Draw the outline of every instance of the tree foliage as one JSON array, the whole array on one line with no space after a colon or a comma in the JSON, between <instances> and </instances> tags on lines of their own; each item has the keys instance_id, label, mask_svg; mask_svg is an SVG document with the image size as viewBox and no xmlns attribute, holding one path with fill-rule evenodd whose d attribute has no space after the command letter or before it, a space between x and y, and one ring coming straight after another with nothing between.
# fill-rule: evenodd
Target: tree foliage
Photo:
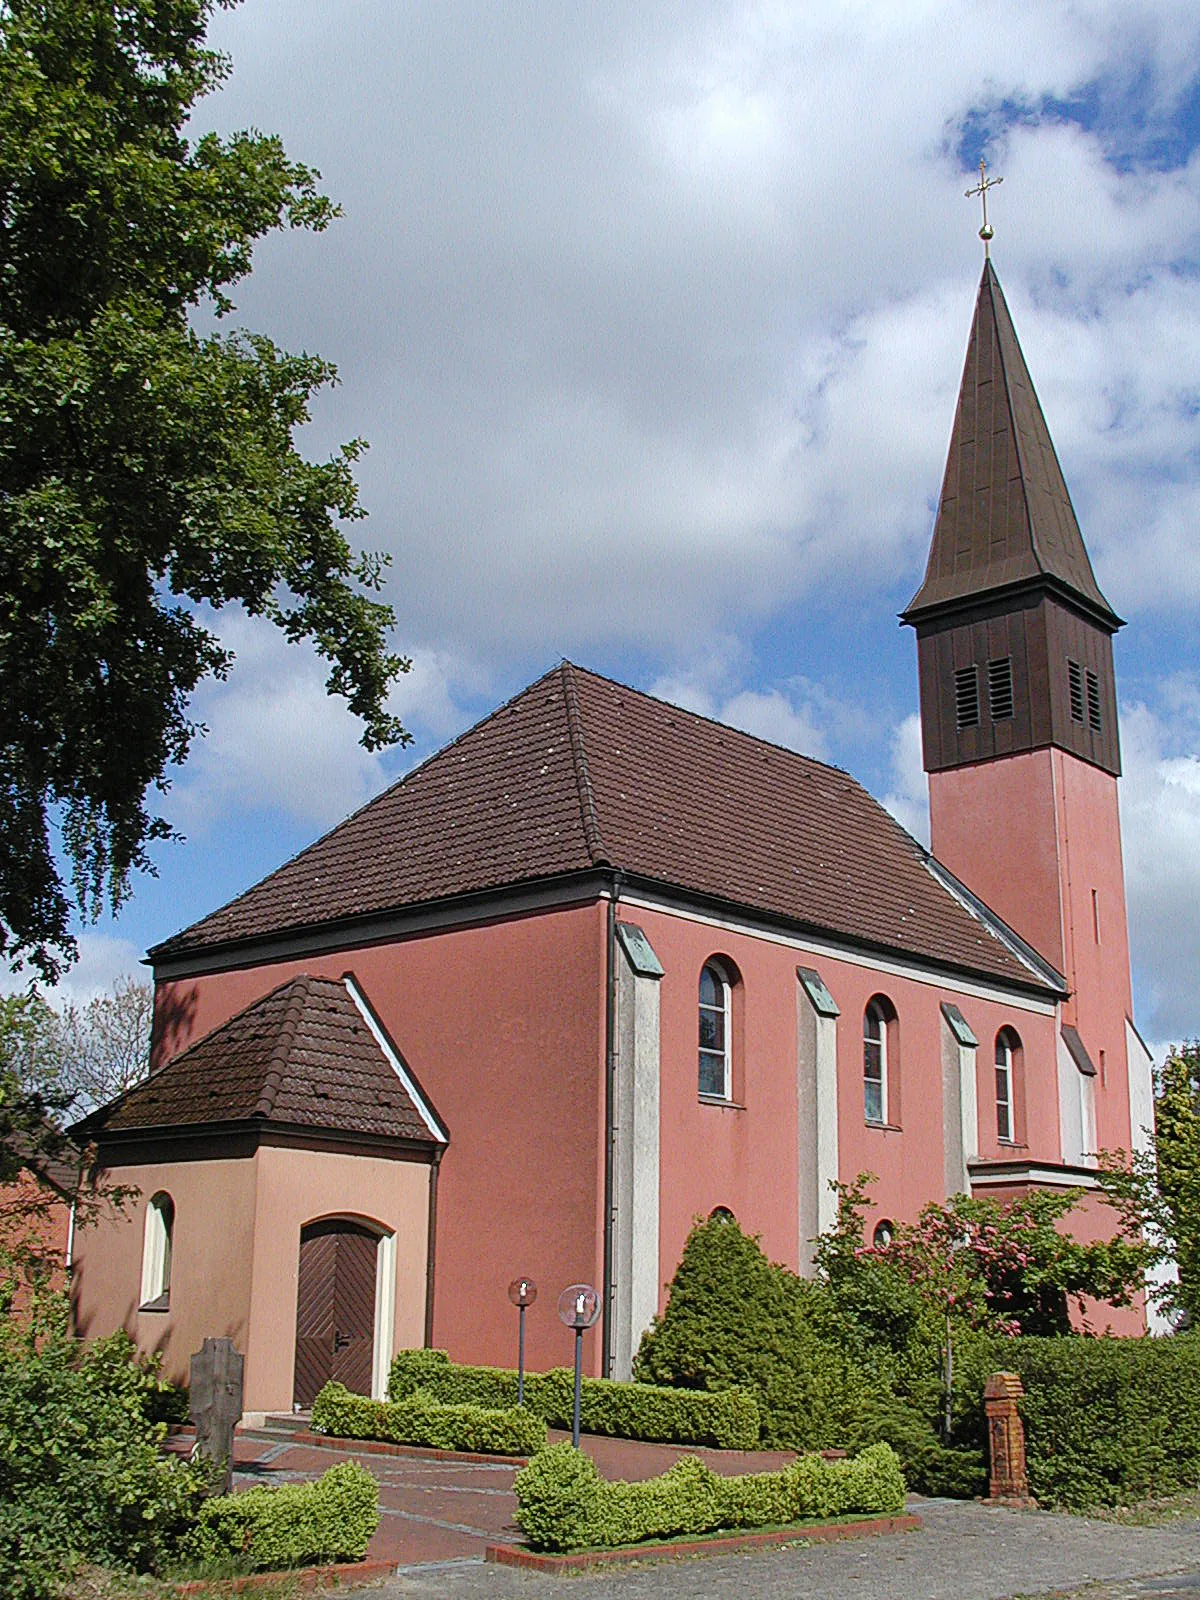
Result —
<instances>
[{"instance_id":1,"label":"tree foliage","mask_svg":"<svg viewBox=\"0 0 1200 1600\"><path fill-rule=\"evenodd\" d=\"M166 1387L158 1376L158 1358L140 1358L124 1331L85 1347L68 1335L68 1308L62 1296L39 1297L30 1320L0 1315L0 1591L10 1600L48 1600L61 1592L61 1581L81 1559L151 1571L171 1560L194 1521L204 1487L203 1474L178 1460L165 1458L159 1449L166 1429L156 1419ZM8 1308L4 1286L0 1284L0 1312Z\"/></svg>"},{"instance_id":2,"label":"tree foliage","mask_svg":"<svg viewBox=\"0 0 1200 1600\"><path fill-rule=\"evenodd\" d=\"M362 444L353 440L324 462L305 461L292 442L316 391L336 381L335 368L317 356L288 354L259 333L200 331L195 310L231 311L230 289L250 270L254 242L278 226L324 229L336 213L311 170L288 159L278 138L252 132L188 141L183 131L194 104L223 81L229 64L204 44L214 0L7 0L0 8L0 952L53 976L72 953L71 898L89 915L124 898L133 870L149 868L148 843L171 834L168 821L148 808L147 795L186 754L198 730L186 714L190 695L204 676L226 674L232 660L203 616L233 602L278 624L289 640L311 639L329 664L328 684L364 722L368 748L407 737L384 705L392 678L407 665L385 647L393 613L377 598L382 560L352 551L342 525L362 515L352 469ZM74 884L65 884L54 851L58 829Z\"/></svg>"},{"instance_id":3,"label":"tree foliage","mask_svg":"<svg viewBox=\"0 0 1200 1600\"><path fill-rule=\"evenodd\" d=\"M1155 1148L1158 1187L1163 1200L1178 1276L1178 1304L1194 1322L1200 1320L1200 1043L1192 1041L1173 1051L1159 1071L1155 1112Z\"/></svg>"},{"instance_id":4,"label":"tree foliage","mask_svg":"<svg viewBox=\"0 0 1200 1600\"><path fill-rule=\"evenodd\" d=\"M151 984L123 974L107 989L82 1005L68 1003L55 1016L54 1032L47 1042L47 1069L55 1073L58 1086L72 1096L71 1113L74 1119L120 1095L148 1074L155 995Z\"/></svg>"},{"instance_id":5,"label":"tree foliage","mask_svg":"<svg viewBox=\"0 0 1200 1600\"><path fill-rule=\"evenodd\" d=\"M1034 1190L1006 1202L957 1194L945 1203L928 1202L914 1224L899 1224L887 1245L865 1245L863 1221L870 1175L860 1174L854 1185L838 1185L839 1209L837 1226L818 1242L818 1261L828 1279L844 1294L868 1292L856 1279L870 1279L879 1267L910 1285L916 1295L934 1309L982 1332L1052 1336L1071 1332L1071 1302L1088 1298L1125 1306L1142 1286L1152 1253L1137 1231L1118 1210L1112 1239L1084 1244L1057 1226L1081 1202L1082 1190Z\"/></svg>"},{"instance_id":6,"label":"tree foliage","mask_svg":"<svg viewBox=\"0 0 1200 1600\"><path fill-rule=\"evenodd\" d=\"M1105 1161L1103 1177L1111 1204L1120 1208L1130 1230L1137 1229L1148 1244L1155 1268L1149 1293L1159 1310L1182 1326L1200 1324L1200 1041L1191 1041L1173 1049L1155 1075L1155 1128L1148 1148L1131 1153L1113 1151Z\"/></svg>"},{"instance_id":7,"label":"tree foliage","mask_svg":"<svg viewBox=\"0 0 1200 1600\"><path fill-rule=\"evenodd\" d=\"M93 1073L112 1077L135 1058L131 1044L142 1023L148 987L126 978L81 1010L70 1007L61 1015L34 991L0 997L0 1273L34 1284L45 1281L62 1268L62 1230L66 1207L74 1202L77 1225L89 1225L110 1208L123 1206L133 1191L101 1175L85 1186L78 1182L87 1156L68 1137L64 1125L90 1103L86 1087ZM148 1032L142 1054L141 1076L148 1060Z\"/></svg>"}]
</instances>

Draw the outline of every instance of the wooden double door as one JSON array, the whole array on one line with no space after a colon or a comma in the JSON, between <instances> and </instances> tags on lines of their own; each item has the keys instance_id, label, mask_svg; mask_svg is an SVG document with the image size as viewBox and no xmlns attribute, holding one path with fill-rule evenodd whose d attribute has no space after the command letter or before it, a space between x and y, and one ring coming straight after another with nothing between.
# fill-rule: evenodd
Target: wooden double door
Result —
<instances>
[{"instance_id":1,"label":"wooden double door","mask_svg":"<svg viewBox=\"0 0 1200 1600\"><path fill-rule=\"evenodd\" d=\"M362 1225L343 1219L330 1219L305 1226L301 1231L294 1378L294 1405L308 1409L323 1385L332 1379L354 1392L370 1395L372 1383L378 1237Z\"/></svg>"}]
</instances>

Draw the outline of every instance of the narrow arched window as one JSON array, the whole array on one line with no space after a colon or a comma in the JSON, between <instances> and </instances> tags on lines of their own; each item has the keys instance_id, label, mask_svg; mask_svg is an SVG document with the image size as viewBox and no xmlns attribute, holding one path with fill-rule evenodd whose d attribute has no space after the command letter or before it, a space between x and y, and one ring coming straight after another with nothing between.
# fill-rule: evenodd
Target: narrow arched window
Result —
<instances>
[{"instance_id":1,"label":"narrow arched window","mask_svg":"<svg viewBox=\"0 0 1200 1600\"><path fill-rule=\"evenodd\" d=\"M147 1208L145 1221L140 1309L146 1311L161 1311L169 1308L175 1210L171 1196L164 1191L153 1196Z\"/></svg>"},{"instance_id":2,"label":"narrow arched window","mask_svg":"<svg viewBox=\"0 0 1200 1600\"><path fill-rule=\"evenodd\" d=\"M867 1123L886 1124L888 1111L888 1018L880 1000L876 997L867 1006L864 1011L863 1040L864 1115Z\"/></svg>"},{"instance_id":3,"label":"narrow arched window","mask_svg":"<svg viewBox=\"0 0 1200 1600\"><path fill-rule=\"evenodd\" d=\"M728 1100L732 1098L732 1079L730 1041L731 1030L730 983L723 969L715 962L708 962L701 971L699 985L699 1049L698 1088L701 1096Z\"/></svg>"},{"instance_id":4,"label":"narrow arched window","mask_svg":"<svg viewBox=\"0 0 1200 1600\"><path fill-rule=\"evenodd\" d=\"M1015 1142L1016 1066L1021 1043L1011 1029L1004 1028L997 1034L995 1046L995 1091L997 1136L1001 1142Z\"/></svg>"}]
</instances>

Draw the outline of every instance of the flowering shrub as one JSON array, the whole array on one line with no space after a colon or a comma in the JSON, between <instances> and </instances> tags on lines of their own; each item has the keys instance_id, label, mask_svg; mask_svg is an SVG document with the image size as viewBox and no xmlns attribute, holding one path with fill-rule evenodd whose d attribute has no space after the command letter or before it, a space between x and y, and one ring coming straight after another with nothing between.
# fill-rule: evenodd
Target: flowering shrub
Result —
<instances>
[{"instance_id":1,"label":"flowering shrub","mask_svg":"<svg viewBox=\"0 0 1200 1600\"><path fill-rule=\"evenodd\" d=\"M1114 1211L1115 1236L1108 1242L1081 1243L1056 1225L1077 1206L1083 1192L1035 1190L1006 1203L957 1195L945 1204L928 1203L914 1224L899 1224L888 1244L865 1245L863 1218L870 1175L862 1173L853 1185L838 1185L839 1211L836 1227L819 1241L818 1264L836 1295L862 1295L849 1280L881 1269L905 1282L928 1307L978 1330L1004 1334L1060 1335L1070 1333L1070 1299L1087 1297L1125 1306L1142 1284L1151 1252Z\"/></svg>"}]
</instances>

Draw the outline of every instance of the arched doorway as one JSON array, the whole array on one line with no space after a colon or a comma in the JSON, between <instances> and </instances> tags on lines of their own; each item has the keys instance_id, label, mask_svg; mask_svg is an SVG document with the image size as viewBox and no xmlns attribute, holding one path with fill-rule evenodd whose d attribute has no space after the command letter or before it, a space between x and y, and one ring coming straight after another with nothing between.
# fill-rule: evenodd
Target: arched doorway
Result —
<instances>
[{"instance_id":1,"label":"arched doorway","mask_svg":"<svg viewBox=\"0 0 1200 1600\"><path fill-rule=\"evenodd\" d=\"M335 1218L309 1224L301 1229L300 1241L293 1404L307 1409L326 1382L336 1380L354 1392L370 1395L372 1387L379 1235L359 1223Z\"/></svg>"}]
</instances>

